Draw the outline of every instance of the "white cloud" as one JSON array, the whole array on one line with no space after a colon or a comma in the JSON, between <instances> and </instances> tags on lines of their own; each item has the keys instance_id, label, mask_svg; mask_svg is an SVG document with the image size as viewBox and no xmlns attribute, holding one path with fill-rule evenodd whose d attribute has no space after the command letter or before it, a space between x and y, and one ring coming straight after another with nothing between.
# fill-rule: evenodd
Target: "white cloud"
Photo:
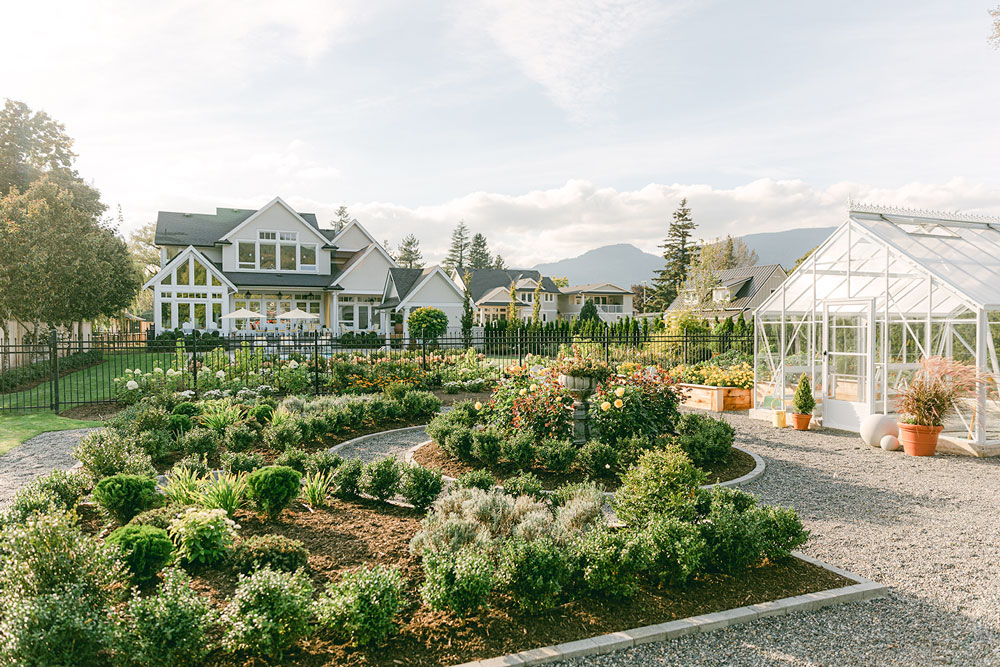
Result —
<instances>
[{"instance_id":1,"label":"white cloud","mask_svg":"<svg viewBox=\"0 0 1000 667\"><path fill-rule=\"evenodd\" d=\"M560 188L533 191L518 195L477 192L439 204L411 207L382 202L350 203L349 209L378 239L389 238L394 244L411 231L420 238L426 260L439 261L445 254L451 230L463 218L472 231L485 233L493 250L501 253L510 264L522 267L578 255L592 248L617 243L632 243L652 253L665 234L670 217L682 197L686 197L698 227L696 234L703 238L840 224L845 216L849 197L862 202L943 210L1000 214L1000 188L954 179L942 184L910 183L897 188L878 188L844 181L819 189L799 180L760 179L726 190L702 184L650 184L638 190L626 191L598 187L584 180L571 180ZM293 205L319 213L321 221L331 219L337 205L287 198Z\"/></svg>"},{"instance_id":2,"label":"white cloud","mask_svg":"<svg viewBox=\"0 0 1000 667\"><path fill-rule=\"evenodd\" d=\"M593 112L593 107L614 89L615 58L644 29L669 12L669 6L646 0L555 0L529 3L512 0L485 0L465 7L462 18L466 26L482 29L504 54L512 60L525 76L541 85L556 105L569 113L574 120L583 120Z\"/></svg>"}]
</instances>

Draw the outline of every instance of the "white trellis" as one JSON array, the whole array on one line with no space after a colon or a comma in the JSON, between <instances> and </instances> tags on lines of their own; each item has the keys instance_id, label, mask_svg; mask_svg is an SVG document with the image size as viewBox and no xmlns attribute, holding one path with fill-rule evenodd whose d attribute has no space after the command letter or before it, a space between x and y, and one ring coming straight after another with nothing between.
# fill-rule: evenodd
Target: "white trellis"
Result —
<instances>
[{"instance_id":1,"label":"white trellis","mask_svg":"<svg viewBox=\"0 0 1000 667\"><path fill-rule=\"evenodd\" d=\"M847 220L755 311L755 412L760 415L779 405L788 405L802 374L809 376L816 393L818 411L825 426L856 430L862 418L873 413L893 414L896 392L905 386L923 355L944 355L978 367L993 379L975 398L963 399L946 425L944 439L960 450L981 454L1000 453L1000 405L996 400L1000 367L997 360L997 342L1000 337L1000 218L938 213L852 204Z\"/></svg>"}]
</instances>

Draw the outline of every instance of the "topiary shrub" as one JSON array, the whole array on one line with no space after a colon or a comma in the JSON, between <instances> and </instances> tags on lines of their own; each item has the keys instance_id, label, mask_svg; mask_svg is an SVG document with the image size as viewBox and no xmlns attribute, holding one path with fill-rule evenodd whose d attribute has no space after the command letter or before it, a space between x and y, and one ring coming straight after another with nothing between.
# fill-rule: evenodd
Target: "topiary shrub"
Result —
<instances>
[{"instance_id":1,"label":"topiary shrub","mask_svg":"<svg viewBox=\"0 0 1000 667\"><path fill-rule=\"evenodd\" d=\"M432 470L416 465L406 466L403 472L399 491L405 500L419 510L425 510L439 496L443 487L443 478L440 472Z\"/></svg>"},{"instance_id":2,"label":"topiary shrub","mask_svg":"<svg viewBox=\"0 0 1000 667\"><path fill-rule=\"evenodd\" d=\"M676 517L653 516L636 535L635 539L646 543L650 557L647 574L657 585L677 587L683 586L702 570L705 563L707 546L697 526L674 518Z\"/></svg>"},{"instance_id":3,"label":"topiary shrub","mask_svg":"<svg viewBox=\"0 0 1000 667\"><path fill-rule=\"evenodd\" d=\"M581 575L584 589L595 595L616 599L623 599L631 597L637 592L639 584L639 574L646 569L649 563L649 550L640 542L631 539L628 534L601 526L585 532L574 540L570 552Z\"/></svg>"},{"instance_id":4,"label":"topiary shrub","mask_svg":"<svg viewBox=\"0 0 1000 667\"><path fill-rule=\"evenodd\" d=\"M528 432L518 432L502 441L501 449L503 458L519 468L524 469L531 468L534 464L537 456L537 452L533 435Z\"/></svg>"},{"instance_id":5,"label":"topiary shrub","mask_svg":"<svg viewBox=\"0 0 1000 667\"><path fill-rule=\"evenodd\" d=\"M108 536L106 543L118 547L122 552L124 560L138 583L144 583L154 579L161 569L169 563L173 552L173 545L166 530L146 525L128 525L117 529Z\"/></svg>"},{"instance_id":6,"label":"topiary shrub","mask_svg":"<svg viewBox=\"0 0 1000 667\"><path fill-rule=\"evenodd\" d=\"M473 432L473 437L472 456L477 460L483 464L490 467L495 466L499 461L502 454L502 435L496 430L491 428L480 431L478 430Z\"/></svg>"},{"instance_id":7,"label":"topiary shrub","mask_svg":"<svg viewBox=\"0 0 1000 667\"><path fill-rule=\"evenodd\" d=\"M138 444L133 438L124 437L105 428L91 433L82 439L79 445L73 449L73 456L81 462L84 471L93 484L105 477L117 474L150 475L155 473L151 458Z\"/></svg>"},{"instance_id":8,"label":"topiary shrub","mask_svg":"<svg viewBox=\"0 0 1000 667\"><path fill-rule=\"evenodd\" d=\"M224 632L222 643L224 648L230 652L243 651L280 661L284 653L301 638L309 635L310 627L312 585L307 575L301 571L290 573L263 568L248 576L240 575L235 595L222 615L221 622Z\"/></svg>"},{"instance_id":9,"label":"topiary shrub","mask_svg":"<svg viewBox=\"0 0 1000 667\"><path fill-rule=\"evenodd\" d=\"M201 427L196 427L187 432L179 439L179 443L181 450L187 454L191 454L208 457L213 456L218 450L220 437L218 433L210 429Z\"/></svg>"},{"instance_id":10,"label":"topiary shrub","mask_svg":"<svg viewBox=\"0 0 1000 667\"><path fill-rule=\"evenodd\" d=\"M567 554L550 538L540 538L535 540L515 539L507 541L501 548L499 558L499 577L513 600L523 612L537 613L552 608L558 603L558 598L568 580L570 569Z\"/></svg>"},{"instance_id":11,"label":"topiary shrub","mask_svg":"<svg viewBox=\"0 0 1000 667\"><path fill-rule=\"evenodd\" d=\"M535 497L542 497L542 483L532 472L518 474L503 481L502 486L504 493L514 497L524 496Z\"/></svg>"},{"instance_id":12,"label":"topiary shrub","mask_svg":"<svg viewBox=\"0 0 1000 667\"><path fill-rule=\"evenodd\" d=\"M408 328L411 335L426 340L435 340L446 332L448 324L448 317L443 311L430 307L420 307L411 311L407 319Z\"/></svg>"},{"instance_id":13,"label":"topiary shrub","mask_svg":"<svg viewBox=\"0 0 1000 667\"><path fill-rule=\"evenodd\" d=\"M169 568L163 572L163 580L154 595L142 596L137 592L129 601L122 617L117 656L120 663L129 667L172 667L176 665L201 664L213 647L208 635L214 618L210 603L191 588L189 575L177 568Z\"/></svg>"},{"instance_id":14,"label":"topiary shrub","mask_svg":"<svg viewBox=\"0 0 1000 667\"><path fill-rule=\"evenodd\" d=\"M282 510L286 507L299 495L301 479L301 473L291 468L283 466L267 466L256 470L248 475L247 480L248 497L258 511L264 513L270 521L276 519Z\"/></svg>"},{"instance_id":15,"label":"topiary shrub","mask_svg":"<svg viewBox=\"0 0 1000 667\"><path fill-rule=\"evenodd\" d=\"M643 454L636 466L622 474L622 485L615 496L613 504L619 519L633 526L641 526L651 517L658 514L675 517L689 522L697 518L700 506L704 501L699 488L706 480L706 473L695 467L680 448L672 447L667 449L650 451Z\"/></svg>"},{"instance_id":16,"label":"topiary shrub","mask_svg":"<svg viewBox=\"0 0 1000 667\"><path fill-rule=\"evenodd\" d=\"M489 598L497 581L493 564L488 554L471 548L463 548L457 552L439 551L428 551L423 554L422 563L424 574L424 582L421 587L421 595L424 602L429 608L439 611L447 610L462 618L476 614L489 606Z\"/></svg>"},{"instance_id":17,"label":"topiary shrub","mask_svg":"<svg viewBox=\"0 0 1000 667\"><path fill-rule=\"evenodd\" d=\"M361 461L357 459L347 459L338 466L334 472L335 495L345 498L352 498L357 496L359 492L359 485L363 469L363 465Z\"/></svg>"},{"instance_id":18,"label":"topiary shrub","mask_svg":"<svg viewBox=\"0 0 1000 667\"><path fill-rule=\"evenodd\" d=\"M292 572L307 566L308 552L301 541L274 534L253 536L241 541L235 547L232 558L233 565L241 572L246 573L266 567L275 570Z\"/></svg>"},{"instance_id":19,"label":"topiary shrub","mask_svg":"<svg viewBox=\"0 0 1000 667\"><path fill-rule=\"evenodd\" d=\"M348 641L357 646L365 646L381 642L394 631L398 614L403 604L405 581L397 569L378 565L371 568L366 567L344 574L338 582L329 584L324 594L316 601L316 615L319 625L339 639Z\"/></svg>"},{"instance_id":20,"label":"topiary shrub","mask_svg":"<svg viewBox=\"0 0 1000 667\"><path fill-rule=\"evenodd\" d=\"M314 474L325 474L330 475L344 461L341 457L326 450L320 450L309 455L305 463L305 468L306 472Z\"/></svg>"},{"instance_id":21,"label":"topiary shrub","mask_svg":"<svg viewBox=\"0 0 1000 667\"><path fill-rule=\"evenodd\" d=\"M702 466L723 461L730 453L734 440L735 432L732 426L724 420L693 413L682 414L677 423L677 434L672 441L685 452L695 465Z\"/></svg>"},{"instance_id":22,"label":"topiary shrub","mask_svg":"<svg viewBox=\"0 0 1000 667\"><path fill-rule=\"evenodd\" d=\"M301 449L292 447L281 453L274 461L274 465L290 467L303 475L306 471L306 464L309 456L308 453Z\"/></svg>"},{"instance_id":23,"label":"topiary shrub","mask_svg":"<svg viewBox=\"0 0 1000 667\"><path fill-rule=\"evenodd\" d=\"M460 475L457 480L457 484L459 488L476 488L488 491L496 485L496 481L492 474L488 471L483 469L476 469Z\"/></svg>"},{"instance_id":24,"label":"topiary shrub","mask_svg":"<svg viewBox=\"0 0 1000 667\"><path fill-rule=\"evenodd\" d=\"M591 440L584 444L577 456L577 462L579 466L589 477L596 478L612 475L618 469L618 458L615 448L611 445L594 440Z\"/></svg>"},{"instance_id":25,"label":"topiary shrub","mask_svg":"<svg viewBox=\"0 0 1000 667\"><path fill-rule=\"evenodd\" d=\"M575 461L579 451L569 440L545 439L538 445L537 452L538 461L544 468L553 472L561 473L567 471Z\"/></svg>"},{"instance_id":26,"label":"topiary shrub","mask_svg":"<svg viewBox=\"0 0 1000 667\"><path fill-rule=\"evenodd\" d=\"M809 377L805 374L801 374L796 391L793 397L793 405L794 409L797 414L811 414L816 405Z\"/></svg>"},{"instance_id":27,"label":"topiary shrub","mask_svg":"<svg viewBox=\"0 0 1000 667\"><path fill-rule=\"evenodd\" d=\"M223 562L229 555L233 547L238 525L228 517L225 511L220 509L209 509L189 508L171 522L168 532L175 545L177 557L184 563L195 566L212 566Z\"/></svg>"},{"instance_id":28,"label":"topiary shrub","mask_svg":"<svg viewBox=\"0 0 1000 667\"><path fill-rule=\"evenodd\" d=\"M156 490L156 482L149 477L137 475L119 474L99 480L93 491L94 500L106 515L120 525L124 525L139 513L153 506L157 499Z\"/></svg>"},{"instance_id":29,"label":"topiary shrub","mask_svg":"<svg viewBox=\"0 0 1000 667\"><path fill-rule=\"evenodd\" d=\"M227 427L224 433L223 439L226 449L232 452L240 452L245 451L255 445L259 438L257 432L247 424L240 423Z\"/></svg>"},{"instance_id":30,"label":"topiary shrub","mask_svg":"<svg viewBox=\"0 0 1000 667\"><path fill-rule=\"evenodd\" d=\"M399 489L402 472L398 460L394 457L389 456L376 459L364 465L360 481L360 491L383 502L396 494Z\"/></svg>"},{"instance_id":31,"label":"topiary shrub","mask_svg":"<svg viewBox=\"0 0 1000 667\"><path fill-rule=\"evenodd\" d=\"M248 410L248 417L253 419L254 421L263 426L269 424L274 412L275 404L272 402L259 402Z\"/></svg>"},{"instance_id":32,"label":"topiary shrub","mask_svg":"<svg viewBox=\"0 0 1000 667\"><path fill-rule=\"evenodd\" d=\"M264 457L260 454L255 452L226 451L221 456L222 469L230 474L249 473L265 465Z\"/></svg>"}]
</instances>

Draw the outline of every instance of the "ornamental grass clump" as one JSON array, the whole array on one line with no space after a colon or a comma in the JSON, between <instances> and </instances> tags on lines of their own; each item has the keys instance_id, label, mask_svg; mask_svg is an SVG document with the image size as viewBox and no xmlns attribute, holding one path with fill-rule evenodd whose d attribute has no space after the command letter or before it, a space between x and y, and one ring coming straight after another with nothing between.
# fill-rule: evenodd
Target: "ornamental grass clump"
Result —
<instances>
[{"instance_id":1,"label":"ornamental grass clump","mask_svg":"<svg viewBox=\"0 0 1000 667\"><path fill-rule=\"evenodd\" d=\"M223 473L208 477L201 482L199 495L197 503L201 507L209 509L220 509L226 512L227 516L233 518L236 511L245 506L248 486L246 475L242 474Z\"/></svg>"},{"instance_id":2,"label":"ornamental grass clump","mask_svg":"<svg viewBox=\"0 0 1000 667\"><path fill-rule=\"evenodd\" d=\"M985 379L978 370L948 357L935 356L921 358L920 367L914 374L908 386L898 394L897 409L901 416L899 421L909 424L936 427L943 426L945 419L954 406L956 400L972 393L985 383Z\"/></svg>"}]
</instances>

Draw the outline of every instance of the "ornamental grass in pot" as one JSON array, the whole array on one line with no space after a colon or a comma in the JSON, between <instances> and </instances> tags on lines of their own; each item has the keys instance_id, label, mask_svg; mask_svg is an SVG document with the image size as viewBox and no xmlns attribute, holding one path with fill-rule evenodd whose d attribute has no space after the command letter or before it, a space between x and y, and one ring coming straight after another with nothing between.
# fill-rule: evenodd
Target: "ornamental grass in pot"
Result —
<instances>
[{"instance_id":1,"label":"ornamental grass in pot","mask_svg":"<svg viewBox=\"0 0 1000 667\"><path fill-rule=\"evenodd\" d=\"M920 364L909 384L897 397L899 440L906 454L913 456L933 456L947 416L954 408L956 399L972 394L985 379L975 368L946 357L935 356L922 358Z\"/></svg>"},{"instance_id":2,"label":"ornamental grass in pot","mask_svg":"<svg viewBox=\"0 0 1000 667\"><path fill-rule=\"evenodd\" d=\"M815 407L815 401L810 381L808 375L802 374L799 381L798 386L793 398L793 405L794 411L791 415L793 426L797 430L808 430L812 416L812 412Z\"/></svg>"}]
</instances>

